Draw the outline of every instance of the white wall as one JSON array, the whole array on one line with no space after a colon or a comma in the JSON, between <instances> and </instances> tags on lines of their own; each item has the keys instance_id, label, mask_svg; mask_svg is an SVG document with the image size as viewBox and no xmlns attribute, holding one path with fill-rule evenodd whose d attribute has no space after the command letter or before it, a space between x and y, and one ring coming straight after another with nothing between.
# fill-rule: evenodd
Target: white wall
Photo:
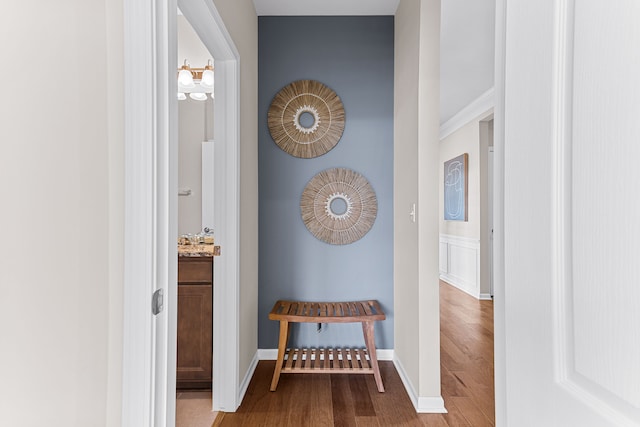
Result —
<instances>
[{"instance_id":1,"label":"white wall","mask_svg":"<svg viewBox=\"0 0 640 427\"><path fill-rule=\"evenodd\" d=\"M395 35L394 182L394 271L395 343L396 363L407 386L414 404L420 411L437 411L443 408L440 392L439 337L439 312L437 198L439 111L439 35L440 1L401 0L395 19ZM411 222L409 212L413 203L417 204L417 222Z\"/></svg>"},{"instance_id":2,"label":"white wall","mask_svg":"<svg viewBox=\"0 0 640 427\"><path fill-rule=\"evenodd\" d=\"M480 115L445 138L440 142L439 169L439 215L440 233L475 239L480 239L481 219L481 158L480 135L480 122L492 114L492 110ZM468 170L468 221L445 221L443 213L444 197L443 191L444 169L444 162L463 153L469 153Z\"/></svg>"},{"instance_id":3,"label":"white wall","mask_svg":"<svg viewBox=\"0 0 640 427\"><path fill-rule=\"evenodd\" d=\"M214 0L215 5L240 54L240 170L240 255L240 291L239 369L239 382L243 379L257 350L257 325L259 320L257 316L258 278L258 169L257 124L258 38L257 17L252 0Z\"/></svg>"},{"instance_id":4,"label":"white wall","mask_svg":"<svg viewBox=\"0 0 640 427\"><path fill-rule=\"evenodd\" d=\"M0 216L3 243L0 248L0 330L2 349L0 353L0 425L38 426L120 426L122 337L123 211L123 82L122 1L72 0L61 3L42 3L16 2L5 6L0 22L1 35L0 55L19 68L1 67L0 76L4 82L12 81L18 71L25 82L41 79L37 84L5 85L0 112L0 174L2 205Z\"/></svg>"},{"instance_id":5,"label":"white wall","mask_svg":"<svg viewBox=\"0 0 640 427\"><path fill-rule=\"evenodd\" d=\"M494 112L489 109L440 141L439 170L439 198L438 196L440 235L440 272L443 279L477 298L489 298L490 289L489 262L487 257L488 245L487 216L488 212L487 193L487 147L492 144L492 129L488 121ZM444 162L463 154L468 152L468 198L467 203L468 221L444 221Z\"/></svg>"},{"instance_id":6,"label":"white wall","mask_svg":"<svg viewBox=\"0 0 640 427\"><path fill-rule=\"evenodd\" d=\"M202 68L206 65L208 60L212 60L212 56L200 39L187 19L182 15L177 15L177 36L178 40L177 51L177 68L183 65L185 58L189 65L194 68Z\"/></svg>"},{"instance_id":7,"label":"white wall","mask_svg":"<svg viewBox=\"0 0 640 427\"><path fill-rule=\"evenodd\" d=\"M178 234L197 233L202 230L202 142L213 139L213 101L209 98L205 101L196 101L188 98L178 102L179 120L178 153L179 165L178 188L190 188L192 192L190 196L178 196ZM177 18L177 33L178 43L177 66L181 66L186 58L193 68L203 68L212 57L185 17L180 14Z\"/></svg>"},{"instance_id":8,"label":"white wall","mask_svg":"<svg viewBox=\"0 0 640 427\"><path fill-rule=\"evenodd\" d=\"M213 101L209 98L205 101L197 101L188 98L178 102L179 119L178 156L179 160L178 173L178 189L188 189L192 191L189 196L178 196L178 234L197 233L202 230L202 142L213 138Z\"/></svg>"}]
</instances>

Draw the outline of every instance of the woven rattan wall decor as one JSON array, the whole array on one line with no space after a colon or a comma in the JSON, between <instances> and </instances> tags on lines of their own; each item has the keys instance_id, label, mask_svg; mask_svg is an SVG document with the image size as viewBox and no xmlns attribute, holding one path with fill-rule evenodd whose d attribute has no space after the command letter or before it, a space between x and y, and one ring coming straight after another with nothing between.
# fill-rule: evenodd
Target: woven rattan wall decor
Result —
<instances>
[{"instance_id":1,"label":"woven rattan wall decor","mask_svg":"<svg viewBox=\"0 0 640 427\"><path fill-rule=\"evenodd\" d=\"M271 135L276 144L284 151L293 156L300 158L312 158L320 156L331 150L339 141L343 133L345 124L345 113L343 105L337 94L331 89L318 81L310 80L300 80L287 85L276 94L268 110L268 127Z\"/></svg>"},{"instance_id":2,"label":"woven rattan wall decor","mask_svg":"<svg viewBox=\"0 0 640 427\"><path fill-rule=\"evenodd\" d=\"M339 245L350 244L362 238L372 227L377 215L377 201L376 194L366 178L360 174L352 170L344 168L331 168L323 171L314 176L307 184L302 194L300 205L302 219L309 231L317 238L330 244Z\"/></svg>"}]
</instances>

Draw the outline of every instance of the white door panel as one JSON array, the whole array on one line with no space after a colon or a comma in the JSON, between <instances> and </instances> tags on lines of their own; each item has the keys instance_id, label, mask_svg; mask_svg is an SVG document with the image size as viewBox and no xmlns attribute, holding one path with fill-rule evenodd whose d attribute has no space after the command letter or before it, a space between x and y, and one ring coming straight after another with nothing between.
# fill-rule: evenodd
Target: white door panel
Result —
<instances>
[{"instance_id":1,"label":"white door panel","mask_svg":"<svg viewBox=\"0 0 640 427\"><path fill-rule=\"evenodd\" d=\"M640 169L635 164L640 155L640 2L633 0L594 0L539 2L514 0L506 2L504 157L504 228L506 356L506 426L640 426Z\"/></svg>"}]
</instances>

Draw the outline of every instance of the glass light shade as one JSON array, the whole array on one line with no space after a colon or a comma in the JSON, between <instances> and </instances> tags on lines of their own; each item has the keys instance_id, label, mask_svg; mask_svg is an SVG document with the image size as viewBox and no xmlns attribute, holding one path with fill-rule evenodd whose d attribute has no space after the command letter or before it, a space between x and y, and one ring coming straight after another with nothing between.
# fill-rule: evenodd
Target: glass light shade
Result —
<instances>
[{"instance_id":1,"label":"glass light shade","mask_svg":"<svg viewBox=\"0 0 640 427\"><path fill-rule=\"evenodd\" d=\"M186 100L186 95L184 93L180 92L177 95L177 99L180 100Z\"/></svg>"},{"instance_id":2,"label":"glass light shade","mask_svg":"<svg viewBox=\"0 0 640 427\"><path fill-rule=\"evenodd\" d=\"M195 87L192 74L189 70L185 69L181 69L179 72L178 77L178 84L183 87L186 88L191 88Z\"/></svg>"},{"instance_id":3,"label":"glass light shade","mask_svg":"<svg viewBox=\"0 0 640 427\"><path fill-rule=\"evenodd\" d=\"M207 96L206 93L201 93L195 92L189 94L190 98L191 98L198 101L202 101L206 100Z\"/></svg>"},{"instance_id":4,"label":"glass light shade","mask_svg":"<svg viewBox=\"0 0 640 427\"><path fill-rule=\"evenodd\" d=\"M205 69L205 71L203 72L200 84L203 88L212 90L214 86L214 73L213 71L209 69Z\"/></svg>"}]
</instances>

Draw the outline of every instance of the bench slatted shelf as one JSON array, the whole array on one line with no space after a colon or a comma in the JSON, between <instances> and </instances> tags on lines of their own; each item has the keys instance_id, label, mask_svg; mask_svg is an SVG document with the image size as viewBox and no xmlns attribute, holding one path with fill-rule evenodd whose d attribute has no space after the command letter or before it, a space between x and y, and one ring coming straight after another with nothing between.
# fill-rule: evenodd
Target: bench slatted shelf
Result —
<instances>
[{"instance_id":1,"label":"bench slatted shelf","mask_svg":"<svg viewBox=\"0 0 640 427\"><path fill-rule=\"evenodd\" d=\"M386 317L377 300L345 302L307 302L278 300L269 314L269 319L280 321L280 330L278 348L278 355L270 390L275 391L277 387L281 373L334 373L357 374L373 374L379 392L385 392L377 361L374 334L375 321L384 320ZM322 348L287 348L290 332L290 323L355 323L359 321L362 325L366 349Z\"/></svg>"}]
</instances>

